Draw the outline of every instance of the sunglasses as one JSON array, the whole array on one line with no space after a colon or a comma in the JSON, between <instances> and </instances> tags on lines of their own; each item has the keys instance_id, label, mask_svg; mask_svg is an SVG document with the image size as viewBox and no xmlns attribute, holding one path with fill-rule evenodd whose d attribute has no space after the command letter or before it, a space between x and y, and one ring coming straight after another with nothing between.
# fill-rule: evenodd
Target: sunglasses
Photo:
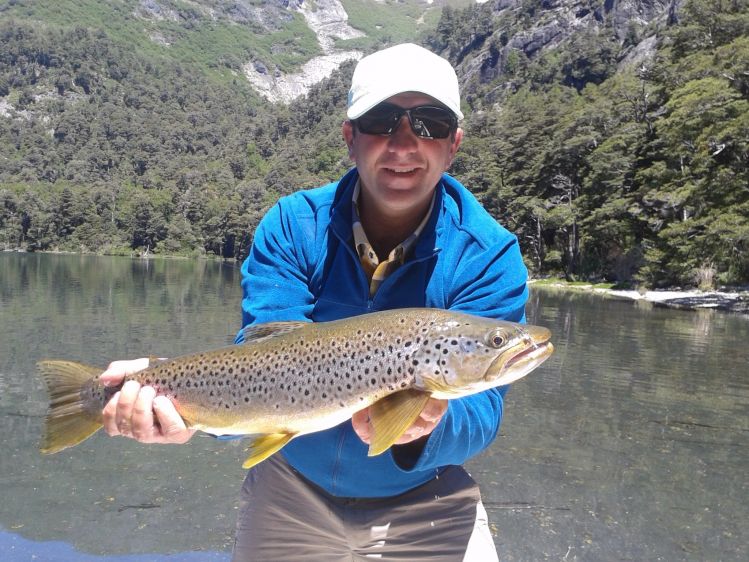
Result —
<instances>
[{"instance_id":1,"label":"sunglasses","mask_svg":"<svg viewBox=\"0 0 749 562\"><path fill-rule=\"evenodd\" d=\"M456 116L449 110L444 107L424 105L406 109L390 103L382 102L355 120L356 125L359 131L365 134L378 135L391 135L398 129L403 115L407 115L413 133L420 138L429 139L443 139L449 137L457 128L458 121Z\"/></svg>"}]
</instances>

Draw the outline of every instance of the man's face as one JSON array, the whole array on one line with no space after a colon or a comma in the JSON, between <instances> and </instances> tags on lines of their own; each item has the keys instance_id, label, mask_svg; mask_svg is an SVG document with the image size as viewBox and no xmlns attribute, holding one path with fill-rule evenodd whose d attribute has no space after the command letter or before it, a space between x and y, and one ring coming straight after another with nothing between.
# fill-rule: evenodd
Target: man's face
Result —
<instances>
[{"instance_id":1,"label":"man's face","mask_svg":"<svg viewBox=\"0 0 749 562\"><path fill-rule=\"evenodd\" d=\"M354 129L354 125L349 121L344 122L342 131L348 147L349 155L356 165L360 176L365 206L375 206L379 212L392 216L414 209L419 209L428 204L442 173L449 168L461 142L463 133L459 128L455 135L444 139L424 139L415 135L408 122L408 116L404 115L395 132L388 136L366 134ZM410 108L421 105L437 105L434 99L423 94L410 92L396 95L385 101L404 108Z\"/></svg>"}]
</instances>

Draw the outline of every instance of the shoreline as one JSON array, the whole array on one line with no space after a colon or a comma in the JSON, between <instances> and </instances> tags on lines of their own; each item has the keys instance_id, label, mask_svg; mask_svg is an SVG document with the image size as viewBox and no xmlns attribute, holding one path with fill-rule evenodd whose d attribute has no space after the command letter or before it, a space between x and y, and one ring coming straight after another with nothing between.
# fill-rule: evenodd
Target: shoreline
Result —
<instances>
[{"instance_id":1,"label":"shoreline","mask_svg":"<svg viewBox=\"0 0 749 562\"><path fill-rule=\"evenodd\" d=\"M542 279L530 279L527 284L533 287L586 292L600 295L609 298L649 303L653 306L685 310L716 310L749 316L749 287L740 287L724 290L703 291L695 289L684 290L679 288L641 291L637 290L620 290L598 286L593 283L569 283L561 280L553 281ZM218 256L200 255L195 256L164 254L140 254L135 251L129 255L119 254L86 254L74 251L54 250L31 252L18 248L0 249L0 253L30 253L66 255L96 255L140 260L159 259L189 259L230 262L235 262L234 258L223 258Z\"/></svg>"},{"instance_id":2,"label":"shoreline","mask_svg":"<svg viewBox=\"0 0 749 562\"><path fill-rule=\"evenodd\" d=\"M671 289L639 291L635 290L621 290L598 287L593 284L568 284L563 282L545 283L538 283L531 280L529 286L536 285L541 288L547 288L569 290L577 290L601 295L610 298L614 298L636 302L647 302L654 306L685 310L716 310L738 314L749 315L749 289L744 288L727 291L715 290L711 291Z\"/></svg>"}]
</instances>

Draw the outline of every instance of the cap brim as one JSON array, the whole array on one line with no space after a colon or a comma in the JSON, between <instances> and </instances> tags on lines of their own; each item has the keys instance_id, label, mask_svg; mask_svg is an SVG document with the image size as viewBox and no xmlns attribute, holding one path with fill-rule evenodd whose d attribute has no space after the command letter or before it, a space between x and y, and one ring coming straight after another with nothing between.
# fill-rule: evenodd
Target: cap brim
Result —
<instances>
[{"instance_id":1,"label":"cap brim","mask_svg":"<svg viewBox=\"0 0 749 562\"><path fill-rule=\"evenodd\" d=\"M401 88L393 88L393 90L382 90L376 93L363 96L357 100L348 108L347 113L348 119L353 120L361 116L380 103L396 95L407 92L416 92L430 97L435 100L438 104L445 107L454 113L459 120L465 118L459 108L451 107L451 104L447 103L435 96L418 88L404 90Z\"/></svg>"}]
</instances>

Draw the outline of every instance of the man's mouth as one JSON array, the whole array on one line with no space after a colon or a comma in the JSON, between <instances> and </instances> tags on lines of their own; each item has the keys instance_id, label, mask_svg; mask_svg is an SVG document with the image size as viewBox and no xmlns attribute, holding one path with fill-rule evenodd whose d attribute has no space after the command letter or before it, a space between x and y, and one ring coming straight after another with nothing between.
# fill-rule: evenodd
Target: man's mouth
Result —
<instances>
[{"instance_id":1,"label":"man's mouth","mask_svg":"<svg viewBox=\"0 0 749 562\"><path fill-rule=\"evenodd\" d=\"M384 168L389 172L391 173L398 174L409 174L414 172L418 169L416 168L386 168L388 167Z\"/></svg>"}]
</instances>

